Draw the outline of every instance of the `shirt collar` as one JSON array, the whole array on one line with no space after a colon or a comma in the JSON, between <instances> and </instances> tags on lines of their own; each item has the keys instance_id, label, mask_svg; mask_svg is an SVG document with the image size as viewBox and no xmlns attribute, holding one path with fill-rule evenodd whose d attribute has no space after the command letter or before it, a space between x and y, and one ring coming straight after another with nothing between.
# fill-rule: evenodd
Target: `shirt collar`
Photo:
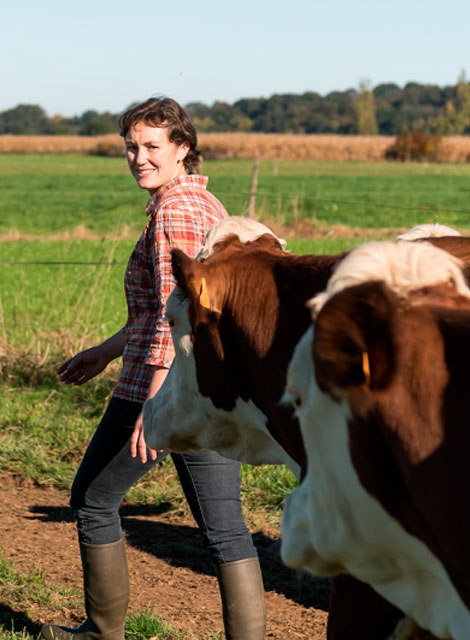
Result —
<instances>
[{"instance_id":1,"label":"shirt collar","mask_svg":"<svg viewBox=\"0 0 470 640\"><path fill-rule=\"evenodd\" d=\"M197 174L193 174L189 175L184 175L173 179L159 188L150 198L147 203L146 210L147 217L158 205L162 201L163 196L182 186L191 186L206 189L208 181L208 177Z\"/></svg>"}]
</instances>

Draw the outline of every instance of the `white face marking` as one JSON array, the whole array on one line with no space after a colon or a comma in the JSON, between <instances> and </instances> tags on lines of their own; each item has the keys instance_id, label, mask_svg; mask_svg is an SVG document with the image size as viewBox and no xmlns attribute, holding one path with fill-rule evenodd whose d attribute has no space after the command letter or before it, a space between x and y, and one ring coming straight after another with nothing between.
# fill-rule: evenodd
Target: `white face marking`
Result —
<instances>
[{"instance_id":1,"label":"white face marking","mask_svg":"<svg viewBox=\"0 0 470 640\"><path fill-rule=\"evenodd\" d=\"M210 229L206 235L204 245L198 255L198 259L207 259L214 251L215 245L220 242L230 234L235 234L242 243L252 242L264 234L272 235L279 243L284 250L286 247L286 240L279 238L267 227L261 223L253 219L239 216L230 216L215 223Z\"/></svg>"},{"instance_id":2,"label":"white face marking","mask_svg":"<svg viewBox=\"0 0 470 640\"><path fill-rule=\"evenodd\" d=\"M337 402L318 388L314 375L311 351L314 334L313 327L303 337L295 351L289 367L285 398L300 399L296 410L308 459L307 473L300 486L288 497L283 515L281 556L286 565L308 570L317 575L331 576L341 572L346 572L369 584L378 592L425 628L431 630L437 637L465 639L470 637L470 614L460 598L441 563L420 540L408 534L397 520L391 517L377 500L365 491L352 464L349 451L348 421L351 417L349 407L345 400Z\"/></svg>"},{"instance_id":3,"label":"white face marking","mask_svg":"<svg viewBox=\"0 0 470 640\"><path fill-rule=\"evenodd\" d=\"M255 465L262 464L287 464L296 476L299 477L299 467L269 433L266 424L266 417L251 401L247 402L238 397L234 410L228 411L216 408L209 398L201 395L198 386L191 337L191 327L187 313L188 301L183 298L179 289L175 288L167 303L167 317L170 323L172 336L175 348L175 360L161 388L154 398L146 402L144 408L144 422L145 438L149 448L169 448L175 451L196 450L203 448L214 450L226 457Z\"/></svg>"}]
</instances>

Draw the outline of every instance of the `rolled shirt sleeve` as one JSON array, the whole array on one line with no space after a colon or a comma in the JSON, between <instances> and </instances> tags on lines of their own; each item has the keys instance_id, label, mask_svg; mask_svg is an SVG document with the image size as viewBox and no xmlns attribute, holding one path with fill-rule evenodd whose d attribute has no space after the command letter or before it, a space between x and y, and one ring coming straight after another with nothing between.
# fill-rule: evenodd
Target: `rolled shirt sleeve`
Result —
<instances>
[{"instance_id":1,"label":"rolled shirt sleeve","mask_svg":"<svg viewBox=\"0 0 470 640\"><path fill-rule=\"evenodd\" d=\"M161 207L148 235L149 249L152 259L155 287L155 295L158 302L158 309L155 319L155 332L145 360L146 364L163 367L169 367L174 357L174 350L169 325L165 318L167 300L175 285L171 265L171 249L179 248L192 258L196 257L204 241L205 233L204 227L193 213L179 209L174 206Z\"/></svg>"}]
</instances>

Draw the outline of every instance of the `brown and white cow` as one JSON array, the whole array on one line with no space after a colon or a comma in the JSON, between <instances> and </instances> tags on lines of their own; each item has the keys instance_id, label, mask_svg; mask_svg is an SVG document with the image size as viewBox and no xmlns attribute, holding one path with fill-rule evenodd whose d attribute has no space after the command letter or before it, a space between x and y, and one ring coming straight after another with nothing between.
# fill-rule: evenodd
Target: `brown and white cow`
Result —
<instances>
[{"instance_id":1,"label":"brown and white cow","mask_svg":"<svg viewBox=\"0 0 470 640\"><path fill-rule=\"evenodd\" d=\"M295 345L311 321L304 304L308 298L324 288L333 268L344 256L289 256L272 238L261 238L255 243L241 246L235 237L217 245L217 236L210 249L220 254L199 266L175 253L175 271L182 288L177 287L169 300L167 309L176 350L175 362L159 394L144 407L145 438L150 446L178 450L211 448L228 457L253 464L268 463L286 463L297 476L306 462L297 422L290 412L276 406L284 384L288 361ZM329 622L329 638L342 638L351 631L352 621L359 622L363 640L381 640L389 636L401 614L366 585L345 575L333 581L333 596ZM367 626L363 621L362 611L367 617ZM203 292L202 277L206 284Z\"/></svg>"},{"instance_id":2,"label":"brown and white cow","mask_svg":"<svg viewBox=\"0 0 470 640\"><path fill-rule=\"evenodd\" d=\"M251 242L241 242L237 232L221 242L218 236L207 243L212 253L203 263L191 260L178 250L172 255L177 284L166 305L175 349L175 360L158 394L145 404L143 417L146 442L152 448L169 448L175 451L210 449L230 458L251 464L286 464L298 478L305 469L305 454L298 423L290 408L278 406L284 389L287 367L296 344L311 322L306 302L325 287L334 267L344 256L294 256L284 251L281 243L270 235L264 235ZM402 615L367 586L347 577L334 581L333 600L328 623L330 640L340 640L353 629L357 615L363 640L384 640ZM368 613L369 627L362 619L361 608ZM220 232L225 236L226 226L221 224Z\"/></svg>"},{"instance_id":3,"label":"brown and white cow","mask_svg":"<svg viewBox=\"0 0 470 640\"><path fill-rule=\"evenodd\" d=\"M178 285L168 300L166 313L170 324L176 353L173 365L159 393L144 406L144 424L146 443L153 448L170 448L175 451L206 448L215 450L224 456L252 464L279 463L287 464L297 476L304 462L304 451L297 422L291 409L278 406L283 392L287 367L295 346L310 323L310 313L306 306L307 300L324 289L334 266L343 256L297 256L284 251L276 238L266 234L251 243L243 243L233 234L217 245L213 254L203 262L192 260L179 250L172 251L173 270Z\"/></svg>"},{"instance_id":4,"label":"brown and white cow","mask_svg":"<svg viewBox=\"0 0 470 640\"><path fill-rule=\"evenodd\" d=\"M332 256L295 256L284 251L282 242L273 235L264 235L253 242L245 242L255 230L245 229L246 219L231 220L229 228L223 220L208 244L213 255L201 264L176 251L173 260L178 284L168 301L167 308L176 354L175 361L159 394L144 406L145 437L150 446L178 451L205 448L215 450L227 457L252 464L285 463L299 476L299 463L304 457L297 421L277 404L284 388L287 366L295 346L311 322L305 303L310 297L323 290L335 267L347 254ZM452 243L445 248L457 253L470 253L470 238L431 238L429 242ZM233 227L239 237L242 233L244 243L232 234L226 241L219 241ZM202 298L210 298L210 310L201 301L202 280L206 288ZM398 242L404 252L415 243ZM264 231L261 225L256 232Z\"/></svg>"},{"instance_id":5,"label":"brown and white cow","mask_svg":"<svg viewBox=\"0 0 470 640\"><path fill-rule=\"evenodd\" d=\"M307 474L287 501L283 517L281 554L286 564L330 576L347 573L366 583L418 624L440 638L466 639L470 637L470 520L469 421L466 410L470 348L470 293L463 280L458 261L432 246L398 243L394 246L381 244L354 250L340 265L328 286L328 292L313 301L315 321L297 346L289 368L286 398L296 409L307 454Z\"/></svg>"}]
</instances>

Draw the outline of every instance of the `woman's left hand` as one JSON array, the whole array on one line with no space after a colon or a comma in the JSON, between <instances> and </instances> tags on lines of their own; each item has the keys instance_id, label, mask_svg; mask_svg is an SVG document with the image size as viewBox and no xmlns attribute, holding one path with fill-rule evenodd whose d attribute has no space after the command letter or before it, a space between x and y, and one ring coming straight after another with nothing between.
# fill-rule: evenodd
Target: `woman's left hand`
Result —
<instances>
[{"instance_id":1,"label":"woman's left hand","mask_svg":"<svg viewBox=\"0 0 470 640\"><path fill-rule=\"evenodd\" d=\"M143 412L141 412L135 424L134 430L131 439L131 455L135 458L138 454L143 464L147 463L147 450L149 453L151 460L156 460L158 452L165 451L162 449L157 451L153 449L148 448L145 442L143 426ZM150 385L149 393L147 399L151 399L159 390L163 383L168 373L168 369L163 367L154 367L154 371Z\"/></svg>"},{"instance_id":2,"label":"woman's left hand","mask_svg":"<svg viewBox=\"0 0 470 640\"><path fill-rule=\"evenodd\" d=\"M143 413L141 412L136 422L133 433L131 437L131 455L135 458L138 454L143 464L147 463L147 450L151 460L156 460L157 456L157 451L154 449L148 448L145 442L143 424Z\"/></svg>"}]
</instances>

